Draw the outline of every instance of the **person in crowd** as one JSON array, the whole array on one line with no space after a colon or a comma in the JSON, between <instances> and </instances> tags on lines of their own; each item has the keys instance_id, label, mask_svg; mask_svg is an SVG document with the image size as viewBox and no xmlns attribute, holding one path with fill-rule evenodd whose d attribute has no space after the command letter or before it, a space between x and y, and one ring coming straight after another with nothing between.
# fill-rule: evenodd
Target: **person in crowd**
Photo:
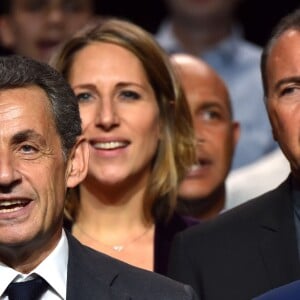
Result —
<instances>
[{"instance_id":1,"label":"person in crowd","mask_svg":"<svg viewBox=\"0 0 300 300\"><path fill-rule=\"evenodd\" d=\"M231 105L228 91L223 80L220 77L208 64L194 56L186 54L174 54L170 57L179 76L185 92L193 120L193 124L197 140L197 161L189 170L179 187L178 210L182 215L190 215L201 220L204 220L216 217L225 207L226 194L225 191L225 180L229 172L235 147L238 141L239 133L239 124L233 120Z\"/></svg>"},{"instance_id":2,"label":"person in crowd","mask_svg":"<svg viewBox=\"0 0 300 300\"><path fill-rule=\"evenodd\" d=\"M169 276L192 285L202 300L225 299L250 299L269 290L296 280L300 279L300 266L299 262L300 246L300 151L299 134L300 108L300 61L299 54L300 32L300 9L280 20L263 52L261 63L261 68L265 97L265 102L272 127L274 138L277 142L290 163L291 169L290 175L279 187L222 214L213 221L204 223L179 234L174 240L170 256L170 267Z\"/></svg>"},{"instance_id":3,"label":"person in crowd","mask_svg":"<svg viewBox=\"0 0 300 300\"><path fill-rule=\"evenodd\" d=\"M275 188L283 181L287 178L290 172L290 163L282 152L280 148L278 148L254 162L248 165L232 171L229 175L226 181L226 198L225 211L239 205L272 189Z\"/></svg>"},{"instance_id":4,"label":"person in crowd","mask_svg":"<svg viewBox=\"0 0 300 300\"><path fill-rule=\"evenodd\" d=\"M241 127L241 134L233 160L232 169L235 169L255 161L276 148L277 144L273 140L270 125L268 121L267 114L262 101L263 95L261 80L259 70L259 64L261 49L257 46L243 39L242 30L235 20L235 12L240 0L212 0L200 1L178 0L165 0L168 12L167 18L162 23L156 35L157 40L168 53L187 53L200 57L217 71L224 81L229 90L234 114Z\"/></svg>"},{"instance_id":5,"label":"person in crowd","mask_svg":"<svg viewBox=\"0 0 300 300\"><path fill-rule=\"evenodd\" d=\"M0 57L0 120L2 125L0 133L0 274L0 299L65 299L69 300L84 299L141 299L141 292L143 299L196 299L192 289L155 273L135 268L84 246L62 228L65 197L69 189L80 183L87 174L89 151L87 142L81 133L81 123L78 106L74 93L62 76L48 65L24 57L12 56Z\"/></svg>"},{"instance_id":6,"label":"person in crowd","mask_svg":"<svg viewBox=\"0 0 300 300\"><path fill-rule=\"evenodd\" d=\"M40 61L47 62L60 43L64 41L85 25L93 20L96 16L94 12L95 8L94 0L2 0L1 6L3 11L0 17L0 39L4 47L15 53L33 58Z\"/></svg>"},{"instance_id":7,"label":"person in crowd","mask_svg":"<svg viewBox=\"0 0 300 300\"><path fill-rule=\"evenodd\" d=\"M104 23L85 29L69 40L51 60L51 64L68 80L78 99L84 135L89 143L90 157L88 175L69 199L66 206L66 212L70 222L66 222L66 227L84 244L138 267L164 274L166 273L170 244L175 233L197 222L174 214L178 184L183 177L187 169L195 161L195 145L192 121L184 94L167 55L161 49L152 36L140 27L127 21L108 18Z\"/></svg>"}]
</instances>

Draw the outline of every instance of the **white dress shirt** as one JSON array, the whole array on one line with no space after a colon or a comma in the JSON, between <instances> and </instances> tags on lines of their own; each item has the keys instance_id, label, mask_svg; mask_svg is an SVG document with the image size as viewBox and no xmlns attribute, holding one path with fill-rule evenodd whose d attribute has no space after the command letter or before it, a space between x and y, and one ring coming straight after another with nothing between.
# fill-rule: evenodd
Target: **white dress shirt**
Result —
<instances>
[{"instance_id":1,"label":"white dress shirt","mask_svg":"<svg viewBox=\"0 0 300 300\"><path fill-rule=\"evenodd\" d=\"M36 267L33 271L28 274L23 274L7 266L0 262L0 300L8 300L7 296L3 294L7 287L12 281L16 282L20 282L24 281L29 280L33 277L33 274L37 274L48 282L49 286L48 290L45 292L41 298L43 300L62 300L66 299L67 272L68 256L68 244L66 236L64 231L62 231L62 235L60 240L56 247L42 263Z\"/></svg>"}]
</instances>

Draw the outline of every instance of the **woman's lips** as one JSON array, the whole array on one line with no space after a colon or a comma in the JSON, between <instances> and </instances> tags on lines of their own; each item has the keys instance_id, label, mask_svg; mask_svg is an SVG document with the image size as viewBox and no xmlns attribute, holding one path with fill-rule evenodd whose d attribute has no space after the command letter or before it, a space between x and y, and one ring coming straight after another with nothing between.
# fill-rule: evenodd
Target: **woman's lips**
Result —
<instances>
[{"instance_id":1,"label":"woman's lips","mask_svg":"<svg viewBox=\"0 0 300 300\"><path fill-rule=\"evenodd\" d=\"M123 141L104 141L102 142L95 142L91 143L92 147L98 150L114 150L122 148L124 148L129 145L129 142Z\"/></svg>"}]
</instances>

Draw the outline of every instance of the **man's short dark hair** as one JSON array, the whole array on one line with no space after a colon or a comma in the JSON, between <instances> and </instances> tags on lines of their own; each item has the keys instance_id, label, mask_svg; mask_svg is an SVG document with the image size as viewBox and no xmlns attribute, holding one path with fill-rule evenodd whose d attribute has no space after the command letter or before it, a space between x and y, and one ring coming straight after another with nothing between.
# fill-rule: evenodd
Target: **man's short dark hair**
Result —
<instances>
[{"instance_id":1,"label":"man's short dark hair","mask_svg":"<svg viewBox=\"0 0 300 300\"><path fill-rule=\"evenodd\" d=\"M31 86L37 86L44 90L49 100L54 122L62 143L63 151L66 157L75 144L78 136L81 134L81 122L77 100L70 86L61 75L61 74L45 63L41 63L29 58L17 55L12 55L8 56L0 56L0 90L10 89Z\"/></svg>"}]
</instances>

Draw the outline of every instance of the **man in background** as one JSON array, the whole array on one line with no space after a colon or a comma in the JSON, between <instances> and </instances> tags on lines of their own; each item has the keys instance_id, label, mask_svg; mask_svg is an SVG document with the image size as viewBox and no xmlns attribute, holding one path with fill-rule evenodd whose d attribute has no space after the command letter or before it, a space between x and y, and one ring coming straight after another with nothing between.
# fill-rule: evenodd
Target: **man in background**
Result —
<instances>
[{"instance_id":1,"label":"man in background","mask_svg":"<svg viewBox=\"0 0 300 300\"><path fill-rule=\"evenodd\" d=\"M224 209L226 199L225 186L225 180L230 169L235 147L238 141L239 135L239 124L233 120L232 112L229 94L224 82L212 68L203 61L193 56L185 54L174 54L170 57L179 76L188 102L192 117L196 137L197 157L197 163L191 167L187 175L181 183L179 188L178 207L179 212L184 215L189 215L202 220L214 218Z\"/></svg>"},{"instance_id":2,"label":"man in background","mask_svg":"<svg viewBox=\"0 0 300 300\"><path fill-rule=\"evenodd\" d=\"M94 12L95 10L94 0L1 0L2 15L0 17L0 38L1 42L6 49L10 49L14 53L27 56L40 61L47 62L59 44L64 41L89 22L91 22L95 16Z\"/></svg>"},{"instance_id":3,"label":"man in background","mask_svg":"<svg viewBox=\"0 0 300 300\"><path fill-rule=\"evenodd\" d=\"M168 10L168 16L159 29L156 35L157 40L168 53L187 53L200 57L214 69L221 76L229 90L234 115L241 127L241 136L234 156L232 168L235 169L253 162L276 148L277 144L273 140L270 126L262 99L263 94L259 68L261 49L255 45L250 43L243 38L242 30L235 20L235 11L241 0L211 0L201 1L179 0L165 0Z\"/></svg>"}]
</instances>

